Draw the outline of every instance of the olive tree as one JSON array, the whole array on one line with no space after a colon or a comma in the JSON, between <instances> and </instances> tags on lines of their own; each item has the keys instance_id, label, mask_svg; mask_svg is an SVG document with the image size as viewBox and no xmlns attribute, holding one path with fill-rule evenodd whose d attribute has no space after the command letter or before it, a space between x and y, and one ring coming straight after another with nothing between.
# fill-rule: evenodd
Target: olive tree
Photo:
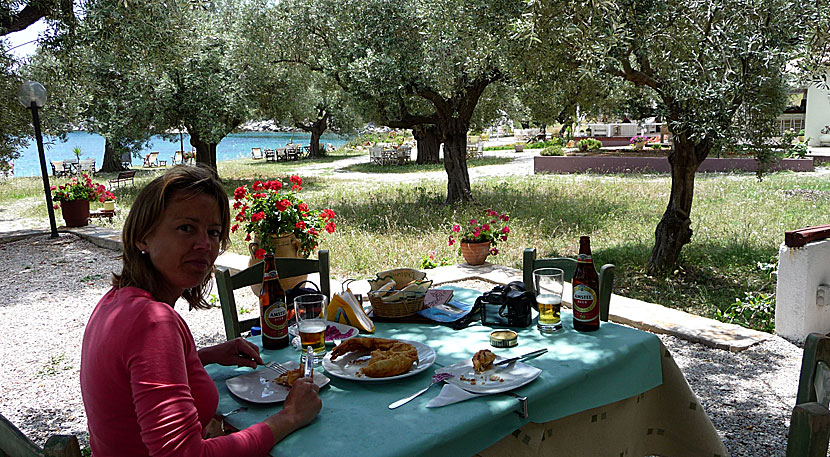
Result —
<instances>
[{"instance_id":1,"label":"olive tree","mask_svg":"<svg viewBox=\"0 0 830 457\"><path fill-rule=\"evenodd\" d=\"M488 86L505 79L509 69L507 48L513 43L512 26L521 16L525 3L517 1L462 0L287 0L275 4L272 15L273 42L286 44L274 58L276 62L297 62L329 76L356 99L375 104L389 126L436 126L444 146L444 166L448 176L446 202L469 200L472 196L466 161L466 137L477 105Z\"/></svg>"},{"instance_id":2,"label":"olive tree","mask_svg":"<svg viewBox=\"0 0 830 457\"><path fill-rule=\"evenodd\" d=\"M714 148L728 138L735 138L761 146L772 133L773 120L782 110L788 89L784 72L786 64L803 39L807 25L801 16L810 17L814 5L802 0L776 0L764 2L748 0L640 0L579 2L570 0L543 0L535 4L534 14L527 16L522 33L533 43L532 63L544 68L568 68L590 79L611 78L648 89L664 110L675 144L668 157L671 167L671 190L667 207L655 231L655 242L649 262L650 271L664 271L676 264L682 248L692 238L691 217L696 170Z\"/></svg>"}]
</instances>

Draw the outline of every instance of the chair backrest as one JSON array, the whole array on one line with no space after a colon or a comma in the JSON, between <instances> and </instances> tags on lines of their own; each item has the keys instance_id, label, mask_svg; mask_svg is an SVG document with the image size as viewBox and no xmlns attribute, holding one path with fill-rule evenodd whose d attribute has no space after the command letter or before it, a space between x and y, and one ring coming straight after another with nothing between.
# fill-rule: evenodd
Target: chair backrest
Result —
<instances>
[{"instance_id":1,"label":"chair backrest","mask_svg":"<svg viewBox=\"0 0 830 457\"><path fill-rule=\"evenodd\" d=\"M524 250L523 263L523 281L527 290L535 294L535 289L533 281L533 270L540 268L559 268L563 270L565 281L571 282L577 265L576 259L563 257L543 259L536 259L536 248L528 248ZM599 292L600 320L604 321L608 321L609 316L610 300L613 284L615 266L612 264L606 264L601 267L599 273Z\"/></svg>"},{"instance_id":2,"label":"chair backrest","mask_svg":"<svg viewBox=\"0 0 830 457\"><path fill-rule=\"evenodd\" d=\"M45 456L60 457L80 457L81 453L77 437L70 435L53 435L47 440L42 449L34 443L13 424L0 414L0 455L5 456L7 455L17 457L41 457Z\"/></svg>"},{"instance_id":3,"label":"chair backrest","mask_svg":"<svg viewBox=\"0 0 830 457\"><path fill-rule=\"evenodd\" d=\"M80 171L90 171L94 172L95 170L95 159L86 159L80 161L79 164Z\"/></svg>"},{"instance_id":4,"label":"chair backrest","mask_svg":"<svg viewBox=\"0 0 830 457\"><path fill-rule=\"evenodd\" d=\"M62 161L56 161L54 162L50 161L50 164L52 168L53 174L54 176L58 176L59 174L63 173L64 167L64 162Z\"/></svg>"},{"instance_id":5,"label":"chair backrest","mask_svg":"<svg viewBox=\"0 0 830 457\"><path fill-rule=\"evenodd\" d=\"M176 151L173 156L172 159L173 164L179 163L183 163L183 151Z\"/></svg>"},{"instance_id":6,"label":"chair backrest","mask_svg":"<svg viewBox=\"0 0 830 457\"><path fill-rule=\"evenodd\" d=\"M258 318L250 319L240 322L238 318L237 309L234 296L234 290L261 283L263 275L264 262L259 262L233 275L226 266L215 266L215 277L225 325L226 335L228 340L239 337L243 331L247 331L258 322ZM330 299L330 283L329 250L319 250L317 259L285 258L275 258L279 278L288 278L313 273L320 273L320 291Z\"/></svg>"},{"instance_id":7,"label":"chair backrest","mask_svg":"<svg viewBox=\"0 0 830 457\"><path fill-rule=\"evenodd\" d=\"M830 347L830 338L823 334L811 333L805 341L803 356L795 407L793 408L788 436L787 450L786 457L809 456L826 456L830 439L830 410L828 410L828 403L830 392Z\"/></svg>"},{"instance_id":8,"label":"chair backrest","mask_svg":"<svg viewBox=\"0 0 830 457\"><path fill-rule=\"evenodd\" d=\"M251 152L254 159L260 159L263 157L261 148L252 148Z\"/></svg>"}]
</instances>

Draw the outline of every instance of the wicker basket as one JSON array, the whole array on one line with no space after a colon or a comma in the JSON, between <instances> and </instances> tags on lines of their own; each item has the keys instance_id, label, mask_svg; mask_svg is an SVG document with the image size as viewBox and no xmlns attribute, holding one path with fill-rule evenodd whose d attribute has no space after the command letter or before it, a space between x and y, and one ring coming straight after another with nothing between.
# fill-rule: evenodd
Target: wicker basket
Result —
<instances>
[{"instance_id":1,"label":"wicker basket","mask_svg":"<svg viewBox=\"0 0 830 457\"><path fill-rule=\"evenodd\" d=\"M432 284L432 280L427 280L424 272L408 268L401 268L378 273L376 279L368 281L371 288L368 297L375 316L386 318L401 318L415 314L423 308L426 292ZM396 287L391 290L383 291L377 290L391 279L395 281ZM404 286L413 282L415 286L407 290L402 290Z\"/></svg>"}]
</instances>

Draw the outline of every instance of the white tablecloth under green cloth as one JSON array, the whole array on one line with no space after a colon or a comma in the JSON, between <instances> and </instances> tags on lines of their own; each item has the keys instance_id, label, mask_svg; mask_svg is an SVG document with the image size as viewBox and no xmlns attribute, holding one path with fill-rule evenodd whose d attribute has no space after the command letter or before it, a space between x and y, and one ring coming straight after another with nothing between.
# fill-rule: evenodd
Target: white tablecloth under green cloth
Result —
<instances>
[{"instance_id":1,"label":"white tablecloth under green cloth","mask_svg":"<svg viewBox=\"0 0 830 457\"><path fill-rule=\"evenodd\" d=\"M546 347L549 352L526 363L544 370L538 379L514 392L529 398L529 419L522 419L514 412L519 404L515 398L502 394L491 395L439 408L425 408L426 403L440 391L438 386L397 410L388 410L387 405L426 386L435 368L450 365L469 358L479 349L489 348L490 327L476 326L460 331L438 325L376 323L375 336L413 340L427 344L437 352L436 367L414 376L391 382L359 382L332 378L331 383L319 392L324 406L319 416L308 426L291 435L272 449L272 455L307 456L330 455L382 455L395 456L418 455L445 456L472 455L482 451L531 422L546 423L636 396L662 384L661 343L655 335L615 324L604 323L598 332L582 333L572 330L571 315L566 312L562 314L566 330L552 336L543 336L533 327L519 330L519 346L508 349L492 349L499 354L507 357ZM220 393L219 414L244 406L249 410L229 417L228 422L240 429L262 420L279 410L281 405L255 405L233 397L227 390L224 380L250 370L209 365L208 371L215 380ZM290 348L277 351L263 351L263 360L282 362L299 358L296 349ZM259 336L250 340L259 345Z\"/></svg>"}]
</instances>

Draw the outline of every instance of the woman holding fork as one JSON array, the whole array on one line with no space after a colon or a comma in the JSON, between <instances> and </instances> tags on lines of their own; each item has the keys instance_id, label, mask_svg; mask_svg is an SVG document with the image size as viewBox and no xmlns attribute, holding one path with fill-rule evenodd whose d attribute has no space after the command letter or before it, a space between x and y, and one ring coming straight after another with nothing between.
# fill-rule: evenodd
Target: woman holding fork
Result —
<instances>
[{"instance_id":1,"label":"woman holding fork","mask_svg":"<svg viewBox=\"0 0 830 457\"><path fill-rule=\"evenodd\" d=\"M240 338L198 350L186 323L173 307L181 297L193 308L209 308L204 299L214 261L229 242L230 215L228 198L214 171L210 168L178 165L154 180L140 191L125 222L122 234L123 266L120 274L113 274L113 287L99 302L92 314L84 334L81 363L81 389L88 421L93 456L231 456L266 455L274 445L290 433L312 421L322 408L316 386L306 378L295 383L280 412L251 427L229 435L205 439L205 428L216 412L219 392L203 366L212 363L253 367L263 363L256 346Z\"/></svg>"}]
</instances>

